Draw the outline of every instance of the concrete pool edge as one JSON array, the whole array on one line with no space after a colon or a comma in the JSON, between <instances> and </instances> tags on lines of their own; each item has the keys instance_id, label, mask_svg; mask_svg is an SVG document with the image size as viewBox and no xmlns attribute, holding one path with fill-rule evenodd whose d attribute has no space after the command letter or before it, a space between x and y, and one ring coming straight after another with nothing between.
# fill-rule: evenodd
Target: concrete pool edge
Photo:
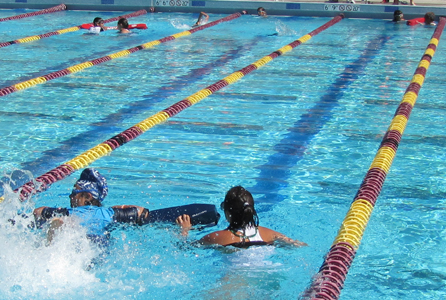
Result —
<instances>
[{"instance_id":1,"label":"concrete pool edge","mask_svg":"<svg viewBox=\"0 0 446 300\"><path fill-rule=\"evenodd\" d=\"M346 18L392 19L393 13L396 9L402 10L406 19L421 17L428 11L432 11L438 16L446 15L446 3L444 4L438 0L433 1L423 0L417 1L417 6L385 4L376 3L368 4L363 4L359 1L355 4L342 2L336 3L323 2L322 0L309 2L255 1L234 1L190 0L152 0L148 1L134 0L97 0L93 1L81 0L68 0L63 2L69 10L115 11L136 11L142 9L149 11L152 6L156 12L173 12L196 13L202 11L213 13L229 14L245 10L250 14L255 14L258 7L264 7L270 15L298 16L319 17L333 17L343 12ZM61 4L61 1L41 0L0 0L0 9L42 9Z\"/></svg>"}]
</instances>

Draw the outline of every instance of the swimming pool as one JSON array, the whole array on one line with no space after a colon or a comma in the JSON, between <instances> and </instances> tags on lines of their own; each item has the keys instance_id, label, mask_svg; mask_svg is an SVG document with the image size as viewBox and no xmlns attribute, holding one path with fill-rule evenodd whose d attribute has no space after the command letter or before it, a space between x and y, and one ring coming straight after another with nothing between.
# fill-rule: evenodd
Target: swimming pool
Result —
<instances>
[{"instance_id":1,"label":"swimming pool","mask_svg":"<svg viewBox=\"0 0 446 300\"><path fill-rule=\"evenodd\" d=\"M253 191L262 224L308 243L310 247L298 249L265 247L238 251L223 251L195 248L181 242L174 226L131 228L113 231L113 243L100 265L87 272L85 266L96 254L83 238L82 228L67 232L50 247L43 246L43 235L26 229L26 219L11 227L7 220L19 210L24 212L41 205L64 206L68 204L68 194L79 173L56 183L23 206L9 199L1 204L1 298L82 299L86 297L132 299L248 299L297 298L305 289L320 266L355 195L432 34L434 28L401 26L380 20L345 19L300 46L209 97L93 163L108 179L110 191L105 205L134 204L153 209L192 203L220 204L228 187L240 184ZM280 48L327 22L330 18L268 17L243 16L234 20L170 42L2 97L0 128L4 145L0 150L4 183L11 174L16 185L25 181L28 175L16 170L29 170L35 178L139 122ZM441 298L445 295L443 262L444 200L443 103L445 54L437 50L380 196L341 295L341 299L402 299ZM109 31L97 36L75 32L1 49L2 87L7 86L186 30L196 21L196 14L146 14L130 19L131 23L147 23L149 29L130 36L121 36ZM90 22L98 14L105 18L117 16L118 12L94 12L67 11L2 24L1 42ZM191 235L191 239L227 225L222 219L218 226ZM11 16L11 11L0 11L0 17ZM211 21L226 16L211 14Z\"/></svg>"}]
</instances>

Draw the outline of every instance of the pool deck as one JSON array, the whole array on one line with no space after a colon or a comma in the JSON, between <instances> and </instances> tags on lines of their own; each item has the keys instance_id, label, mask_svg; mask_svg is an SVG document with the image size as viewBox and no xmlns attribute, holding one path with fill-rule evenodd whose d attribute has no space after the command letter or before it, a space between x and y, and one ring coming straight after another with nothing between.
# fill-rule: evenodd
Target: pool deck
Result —
<instances>
[{"instance_id":1,"label":"pool deck","mask_svg":"<svg viewBox=\"0 0 446 300\"><path fill-rule=\"evenodd\" d=\"M343 12L346 18L392 19L393 13L396 9L402 10L406 19L421 17L427 12L432 11L438 16L446 16L446 0L414 0L416 5L401 4L410 0L403 0L399 5L394 5L393 0L389 0L390 3L381 3L382 0L330 0L335 2L320 0L279 0L275 1L259 0L244 1L212 0L69 0L65 1L55 0L0 0L0 9L22 8L39 9L52 7L64 3L68 10L118 11L136 11L142 9L149 11L152 7L155 12L175 12L196 13L202 11L213 13L228 14L237 12L246 11L250 14L255 14L258 7L264 7L269 15L281 15L323 17L333 17Z\"/></svg>"}]
</instances>

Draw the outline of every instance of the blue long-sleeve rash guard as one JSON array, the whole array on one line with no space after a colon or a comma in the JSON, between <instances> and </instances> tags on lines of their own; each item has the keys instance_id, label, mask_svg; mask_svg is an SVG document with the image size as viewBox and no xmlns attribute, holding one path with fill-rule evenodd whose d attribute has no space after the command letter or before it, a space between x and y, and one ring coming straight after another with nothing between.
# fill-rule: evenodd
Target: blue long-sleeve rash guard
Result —
<instances>
[{"instance_id":1,"label":"blue long-sleeve rash guard","mask_svg":"<svg viewBox=\"0 0 446 300\"><path fill-rule=\"evenodd\" d=\"M47 221L54 217L63 216L72 216L80 219L80 225L84 226L87 230L87 236L93 239L99 239L108 238L110 226L115 223L131 223L141 225L146 224L148 220L148 210L144 209L142 216L138 218L138 210L136 207L118 208L114 207L108 208L93 206L80 206L82 207L70 208L55 208L45 207L42 211L41 217L36 220L39 228Z\"/></svg>"}]
</instances>

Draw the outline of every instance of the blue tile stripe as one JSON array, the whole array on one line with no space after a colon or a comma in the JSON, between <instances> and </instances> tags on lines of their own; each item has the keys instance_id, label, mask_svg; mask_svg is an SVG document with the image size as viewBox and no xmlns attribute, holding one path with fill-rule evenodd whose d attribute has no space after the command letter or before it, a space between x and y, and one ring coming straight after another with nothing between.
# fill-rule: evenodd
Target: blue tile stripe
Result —
<instances>
[{"instance_id":1,"label":"blue tile stripe","mask_svg":"<svg viewBox=\"0 0 446 300\"><path fill-rule=\"evenodd\" d=\"M296 165L304 156L306 150L311 141L322 129L330 120L333 116L332 111L339 104L338 102L350 85L362 75L366 67L375 57L389 39L388 35L380 35L369 42L365 49L358 59L346 66L344 70L327 90L326 94L321 97L317 103L304 114L300 118L294 125L286 130L288 132L282 140L274 146L275 153L270 156L265 164L257 167L260 171L254 187L248 188L253 194L262 194L265 196L256 198L258 202L269 203L275 204L284 200L286 196L278 194L289 185L288 178L292 175L290 169Z\"/></svg>"},{"instance_id":2,"label":"blue tile stripe","mask_svg":"<svg viewBox=\"0 0 446 300\"><path fill-rule=\"evenodd\" d=\"M204 1L192 1L192 6L204 6L202 7L206 6L206 2Z\"/></svg>"},{"instance_id":3,"label":"blue tile stripe","mask_svg":"<svg viewBox=\"0 0 446 300\"><path fill-rule=\"evenodd\" d=\"M297 10L301 9L301 7L300 3L287 3L286 5L286 9L292 9Z\"/></svg>"}]
</instances>

